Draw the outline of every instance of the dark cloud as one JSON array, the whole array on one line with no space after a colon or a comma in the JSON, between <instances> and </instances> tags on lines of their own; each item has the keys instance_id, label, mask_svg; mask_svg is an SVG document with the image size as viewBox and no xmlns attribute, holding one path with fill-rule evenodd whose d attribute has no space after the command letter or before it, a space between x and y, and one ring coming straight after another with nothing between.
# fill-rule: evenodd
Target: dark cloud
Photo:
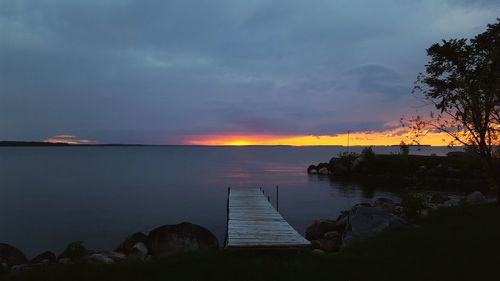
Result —
<instances>
[{"instance_id":1,"label":"dark cloud","mask_svg":"<svg viewBox=\"0 0 500 281\"><path fill-rule=\"evenodd\" d=\"M345 73L345 76L352 79L357 83L360 90L365 93L373 93L382 95L382 97L392 99L395 97L406 95L411 91L410 85L407 81L402 79L400 74L393 69L380 65L364 65L352 69Z\"/></svg>"},{"instance_id":2,"label":"dark cloud","mask_svg":"<svg viewBox=\"0 0 500 281\"><path fill-rule=\"evenodd\" d=\"M83 1L29 0L0 1L0 139L45 139L58 134L70 134L102 142L162 143L175 142L190 134L233 133L303 134L332 134L349 130L379 130L386 121L397 119L408 110L409 94L413 80L425 63L425 48L442 38L473 35L495 20L500 9L495 1L366 1L320 1L308 2L291 0L211 1L186 1L91 0Z\"/></svg>"}]
</instances>

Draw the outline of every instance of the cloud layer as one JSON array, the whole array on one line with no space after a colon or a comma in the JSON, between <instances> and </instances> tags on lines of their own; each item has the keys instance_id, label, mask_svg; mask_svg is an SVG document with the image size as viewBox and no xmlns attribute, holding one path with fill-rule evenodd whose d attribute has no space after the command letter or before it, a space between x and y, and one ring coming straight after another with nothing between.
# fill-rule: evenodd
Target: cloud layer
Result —
<instances>
[{"instance_id":1,"label":"cloud layer","mask_svg":"<svg viewBox=\"0 0 500 281\"><path fill-rule=\"evenodd\" d=\"M363 131L383 130L386 122L396 120L413 109L414 99L410 94L413 81L426 62L425 48L442 38L469 37L479 33L500 14L499 1L400 1L392 0L370 1L263 1L168 1L98 0L76 1L4 1L0 1L0 139L19 139L42 140L58 134L71 134L105 143L179 143L193 135L242 134L305 135L334 135L348 130Z\"/></svg>"}]
</instances>

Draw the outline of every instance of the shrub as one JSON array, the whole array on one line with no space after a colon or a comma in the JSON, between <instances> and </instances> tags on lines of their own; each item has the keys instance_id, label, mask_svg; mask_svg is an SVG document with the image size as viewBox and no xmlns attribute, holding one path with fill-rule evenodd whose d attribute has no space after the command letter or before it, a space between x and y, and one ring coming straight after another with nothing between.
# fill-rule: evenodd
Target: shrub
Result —
<instances>
[{"instance_id":1,"label":"shrub","mask_svg":"<svg viewBox=\"0 0 500 281\"><path fill-rule=\"evenodd\" d=\"M422 210L426 208L427 206L426 201L427 203L427 199L425 195L420 193L402 193L400 197L401 197L401 206L403 207L403 211L407 217L411 218L415 218L419 216Z\"/></svg>"},{"instance_id":2,"label":"shrub","mask_svg":"<svg viewBox=\"0 0 500 281\"><path fill-rule=\"evenodd\" d=\"M68 258L72 260L79 260L86 256L88 254L88 250L84 247L83 242L84 241L74 241L67 245L66 249L65 249L61 255L62 258Z\"/></svg>"},{"instance_id":3,"label":"shrub","mask_svg":"<svg viewBox=\"0 0 500 281\"><path fill-rule=\"evenodd\" d=\"M399 146L400 146L400 153L403 155L409 155L410 150L410 146L403 141L402 140Z\"/></svg>"},{"instance_id":4,"label":"shrub","mask_svg":"<svg viewBox=\"0 0 500 281\"><path fill-rule=\"evenodd\" d=\"M370 161L374 160L375 156L375 154L371 146L367 147L366 147L362 150L361 154L365 160Z\"/></svg>"}]
</instances>

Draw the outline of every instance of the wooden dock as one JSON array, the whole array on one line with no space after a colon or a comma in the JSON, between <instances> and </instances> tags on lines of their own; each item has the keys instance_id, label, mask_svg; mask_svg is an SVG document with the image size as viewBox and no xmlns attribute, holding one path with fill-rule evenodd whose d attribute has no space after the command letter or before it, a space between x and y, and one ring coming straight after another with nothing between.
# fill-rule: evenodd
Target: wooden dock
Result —
<instances>
[{"instance_id":1,"label":"wooden dock","mask_svg":"<svg viewBox=\"0 0 500 281\"><path fill-rule=\"evenodd\" d=\"M228 196L228 217L226 243L225 248L300 248L310 246L310 242L303 237L291 226L284 219L270 203L259 188L230 188Z\"/></svg>"}]
</instances>

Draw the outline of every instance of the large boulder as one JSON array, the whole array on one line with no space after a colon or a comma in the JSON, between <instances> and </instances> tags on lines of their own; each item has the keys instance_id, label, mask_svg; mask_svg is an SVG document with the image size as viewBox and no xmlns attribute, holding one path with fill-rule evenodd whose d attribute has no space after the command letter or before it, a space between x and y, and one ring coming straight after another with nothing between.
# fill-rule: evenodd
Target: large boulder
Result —
<instances>
[{"instance_id":1,"label":"large boulder","mask_svg":"<svg viewBox=\"0 0 500 281\"><path fill-rule=\"evenodd\" d=\"M331 166L331 171L334 175L341 176L349 176L351 171L351 164L348 159L338 158L334 160Z\"/></svg>"},{"instance_id":2,"label":"large boulder","mask_svg":"<svg viewBox=\"0 0 500 281\"><path fill-rule=\"evenodd\" d=\"M306 230L306 234L305 238L311 241L312 240L318 240L322 238L323 238L324 234L331 231L341 231L341 226L340 226L333 220L321 219L323 220L318 220L314 221L312 225L309 226Z\"/></svg>"},{"instance_id":3,"label":"large boulder","mask_svg":"<svg viewBox=\"0 0 500 281\"><path fill-rule=\"evenodd\" d=\"M431 196L430 203L435 204L442 204L449 200L450 198L447 196L443 194L439 193L436 193Z\"/></svg>"},{"instance_id":4,"label":"large boulder","mask_svg":"<svg viewBox=\"0 0 500 281\"><path fill-rule=\"evenodd\" d=\"M96 253L92 254L87 257L87 261L92 263L111 264L115 262L115 261L109 254L102 252L104 253Z\"/></svg>"},{"instance_id":5,"label":"large boulder","mask_svg":"<svg viewBox=\"0 0 500 281\"><path fill-rule=\"evenodd\" d=\"M156 257L166 256L182 252L205 250L218 248L218 240L210 231L198 225L185 222L174 225L165 225L157 228L150 232L148 237L150 254Z\"/></svg>"},{"instance_id":6,"label":"large boulder","mask_svg":"<svg viewBox=\"0 0 500 281\"><path fill-rule=\"evenodd\" d=\"M25 255L18 249L8 244L4 243L0 243L0 265L3 264L10 268L11 267L15 265L28 263L28 261Z\"/></svg>"},{"instance_id":7,"label":"large boulder","mask_svg":"<svg viewBox=\"0 0 500 281\"><path fill-rule=\"evenodd\" d=\"M56 255L52 252L50 251L46 251L38 255L32 259L30 261L31 264L46 263L52 263L57 261Z\"/></svg>"},{"instance_id":8,"label":"large boulder","mask_svg":"<svg viewBox=\"0 0 500 281\"><path fill-rule=\"evenodd\" d=\"M486 197L480 192L478 190L467 195L465 199L465 203L470 204L482 204L487 203L487 201Z\"/></svg>"},{"instance_id":9,"label":"large boulder","mask_svg":"<svg viewBox=\"0 0 500 281\"><path fill-rule=\"evenodd\" d=\"M307 173L310 174L316 174L318 173L318 169L317 166L313 165L310 165L307 170Z\"/></svg>"},{"instance_id":10,"label":"large boulder","mask_svg":"<svg viewBox=\"0 0 500 281\"><path fill-rule=\"evenodd\" d=\"M133 249L136 244L140 242L144 244L144 245L148 245L148 236L145 234L141 232L137 232L127 237L115 250L117 252L121 252L127 255L129 255Z\"/></svg>"},{"instance_id":11,"label":"large boulder","mask_svg":"<svg viewBox=\"0 0 500 281\"><path fill-rule=\"evenodd\" d=\"M335 252L339 250L342 244L342 237L340 233L336 231L331 231L326 233L325 233L321 239L311 241L312 248L315 249L319 249L323 251L328 253Z\"/></svg>"},{"instance_id":12,"label":"large boulder","mask_svg":"<svg viewBox=\"0 0 500 281\"><path fill-rule=\"evenodd\" d=\"M323 175L329 175L330 173L331 172L327 169L329 168L323 167L318 170L318 174Z\"/></svg>"},{"instance_id":13,"label":"large boulder","mask_svg":"<svg viewBox=\"0 0 500 281\"><path fill-rule=\"evenodd\" d=\"M366 239L376 235L388 229L400 226L404 224L402 219L383 208L368 207L366 206L358 205L350 209L348 223L343 238L343 245L348 245L354 241Z\"/></svg>"},{"instance_id":14,"label":"large boulder","mask_svg":"<svg viewBox=\"0 0 500 281\"><path fill-rule=\"evenodd\" d=\"M396 207L396 203L392 200L387 198L380 197L382 198L377 198L373 203L373 207L385 209L389 211L389 212L393 212L394 211Z\"/></svg>"},{"instance_id":15,"label":"large boulder","mask_svg":"<svg viewBox=\"0 0 500 281\"><path fill-rule=\"evenodd\" d=\"M129 254L129 258L141 259L145 259L149 252L149 251L146 245L142 242L137 242L133 247Z\"/></svg>"}]
</instances>

